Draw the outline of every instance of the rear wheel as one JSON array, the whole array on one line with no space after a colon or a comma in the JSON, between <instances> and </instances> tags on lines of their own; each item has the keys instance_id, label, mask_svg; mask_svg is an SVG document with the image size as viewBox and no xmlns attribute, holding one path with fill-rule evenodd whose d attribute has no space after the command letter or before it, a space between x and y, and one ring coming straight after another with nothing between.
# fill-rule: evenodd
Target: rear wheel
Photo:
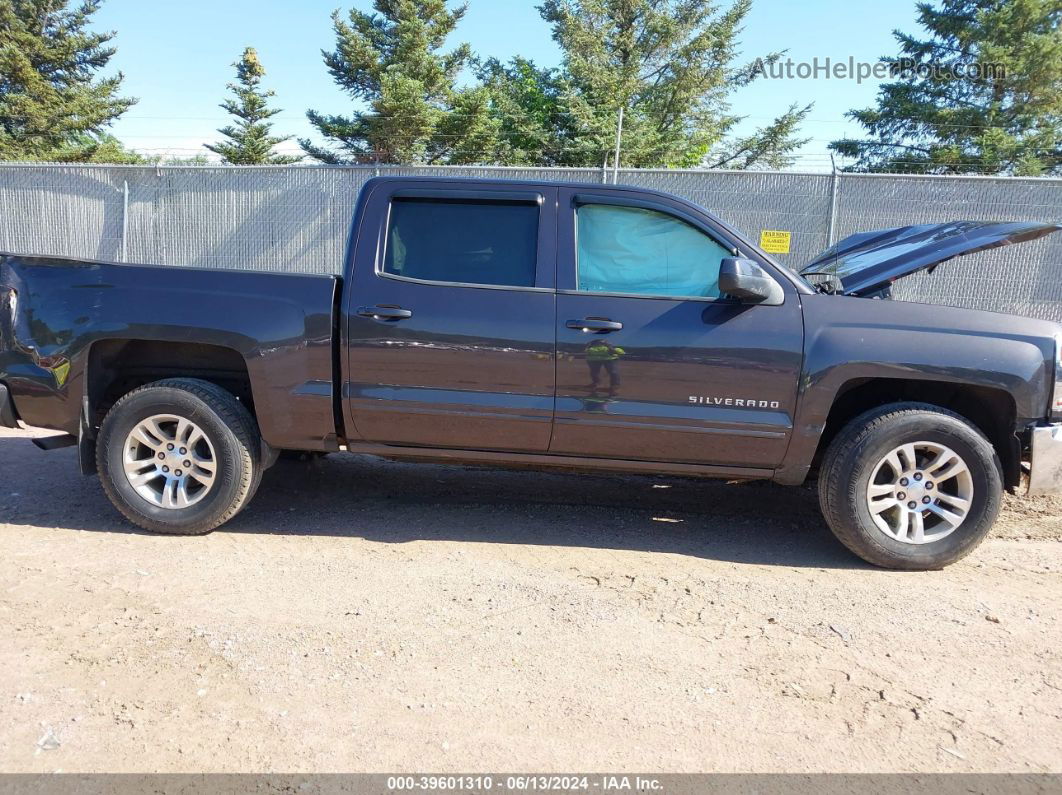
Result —
<instances>
[{"instance_id":1,"label":"rear wheel","mask_svg":"<svg viewBox=\"0 0 1062 795\"><path fill-rule=\"evenodd\" d=\"M862 559L887 568L914 570L937 569L963 558L985 538L996 518L1001 504L1002 488L1001 466L992 446L979 431L958 414L926 404L906 403L877 408L854 419L834 438L824 458L819 477L819 499L824 516L837 538Z\"/></svg>"},{"instance_id":2,"label":"rear wheel","mask_svg":"<svg viewBox=\"0 0 1062 795\"><path fill-rule=\"evenodd\" d=\"M232 394L214 384L196 379L167 379L133 390L115 403L104 419L97 444L97 464L103 487L109 499L127 519L150 532L174 534L204 534L232 518L251 499L261 479L261 441L254 418Z\"/></svg>"}]
</instances>

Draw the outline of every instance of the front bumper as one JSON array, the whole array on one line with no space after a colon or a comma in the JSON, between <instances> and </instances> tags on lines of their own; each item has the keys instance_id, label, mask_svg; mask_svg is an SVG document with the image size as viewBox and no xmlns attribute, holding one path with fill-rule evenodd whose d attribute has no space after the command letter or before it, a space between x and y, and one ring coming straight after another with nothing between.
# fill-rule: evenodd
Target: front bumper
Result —
<instances>
[{"instance_id":1,"label":"front bumper","mask_svg":"<svg viewBox=\"0 0 1062 795\"><path fill-rule=\"evenodd\" d=\"M6 384L0 383L0 427L17 428L19 427L17 415Z\"/></svg>"},{"instance_id":2,"label":"front bumper","mask_svg":"<svg viewBox=\"0 0 1062 795\"><path fill-rule=\"evenodd\" d=\"M1029 473L1028 495L1058 494L1062 492L1062 423L1033 427L1031 434L1031 464Z\"/></svg>"}]
</instances>

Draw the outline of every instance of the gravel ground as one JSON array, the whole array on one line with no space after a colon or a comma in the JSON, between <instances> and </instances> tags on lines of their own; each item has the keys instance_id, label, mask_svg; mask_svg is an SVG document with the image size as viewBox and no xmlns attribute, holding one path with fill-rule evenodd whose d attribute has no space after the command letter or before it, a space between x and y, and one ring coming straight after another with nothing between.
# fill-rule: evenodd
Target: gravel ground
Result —
<instances>
[{"instance_id":1,"label":"gravel ground","mask_svg":"<svg viewBox=\"0 0 1062 795\"><path fill-rule=\"evenodd\" d=\"M0 432L0 771L587 771L1062 771L1062 501L1009 499L995 534L969 559L938 573L892 573L865 567L831 539L810 490L625 476L581 476L395 464L340 455L309 463L281 462L267 474L255 503L221 531L199 538L155 537L133 531L107 503L95 480L78 477L74 450L38 452L25 431Z\"/></svg>"}]
</instances>

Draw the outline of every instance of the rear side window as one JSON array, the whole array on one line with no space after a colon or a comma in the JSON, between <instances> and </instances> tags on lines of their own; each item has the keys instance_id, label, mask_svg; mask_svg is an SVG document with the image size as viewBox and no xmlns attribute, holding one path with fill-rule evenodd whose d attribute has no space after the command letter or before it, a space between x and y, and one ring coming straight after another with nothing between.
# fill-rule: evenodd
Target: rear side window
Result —
<instances>
[{"instance_id":1,"label":"rear side window","mask_svg":"<svg viewBox=\"0 0 1062 795\"><path fill-rule=\"evenodd\" d=\"M534 287L539 215L539 206L533 203L423 199L395 199L391 205L384 265L384 273L421 280L520 287Z\"/></svg>"}]
</instances>

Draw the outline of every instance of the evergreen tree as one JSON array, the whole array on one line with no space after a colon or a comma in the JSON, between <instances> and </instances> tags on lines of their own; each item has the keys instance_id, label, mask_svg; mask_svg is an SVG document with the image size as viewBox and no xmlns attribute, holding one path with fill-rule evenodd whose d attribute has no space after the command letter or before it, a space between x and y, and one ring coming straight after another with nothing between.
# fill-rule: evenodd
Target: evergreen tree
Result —
<instances>
[{"instance_id":1,"label":"evergreen tree","mask_svg":"<svg viewBox=\"0 0 1062 795\"><path fill-rule=\"evenodd\" d=\"M337 11L332 16L337 48L322 53L330 74L347 94L368 107L347 116L307 111L308 119L331 146L320 147L305 139L299 141L306 153L323 162L446 163L489 162L494 158L496 122L489 113L489 96L484 88L457 89L455 84L460 71L472 61L467 43L443 53L444 42L463 17L467 6L448 8L446 0L374 0L374 14L351 9L345 21Z\"/></svg>"},{"instance_id":2,"label":"evergreen tree","mask_svg":"<svg viewBox=\"0 0 1062 795\"><path fill-rule=\"evenodd\" d=\"M495 59L489 59L478 66L478 76L489 92L491 114L497 125L496 153L499 164L551 166L565 163L566 148L565 139L571 132L561 105L562 82L559 69L539 69L531 60L517 56L506 65Z\"/></svg>"},{"instance_id":3,"label":"evergreen tree","mask_svg":"<svg viewBox=\"0 0 1062 795\"><path fill-rule=\"evenodd\" d=\"M553 129L551 148L557 153L555 162L564 165L604 165L613 149L620 108L624 110L621 165L636 167L778 167L790 164L789 154L805 142L795 137L798 125L811 108L794 105L770 125L741 138L733 138L734 129L741 119L730 112L729 95L757 78L757 62L737 64L738 35L752 0L738 0L724 11L704 0L545 0L539 11L553 27L553 37L564 53L560 73L533 72L516 63L507 85L521 87L516 101L534 104L556 95L557 111L545 114L560 120Z\"/></svg>"},{"instance_id":4,"label":"evergreen tree","mask_svg":"<svg viewBox=\"0 0 1062 795\"><path fill-rule=\"evenodd\" d=\"M137 158L104 131L137 100L118 96L122 74L97 80L96 73L107 65L116 50L106 45L116 34L86 31L91 16L98 10L101 0L84 0L75 8L68 8L69 0L0 0L0 159L13 160L96 161L126 161Z\"/></svg>"},{"instance_id":5,"label":"evergreen tree","mask_svg":"<svg viewBox=\"0 0 1062 795\"><path fill-rule=\"evenodd\" d=\"M1058 0L943 0L939 4L919 3L918 21L930 34L925 40L896 31L901 55L885 59L896 80L880 87L876 108L852 111L848 115L865 127L871 138L833 141L830 148L857 161L849 170L862 171L953 174L974 173L1037 175L1062 174L1062 5Z\"/></svg>"},{"instance_id":6,"label":"evergreen tree","mask_svg":"<svg viewBox=\"0 0 1062 795\"><path fill-rule=\"evenodd\" d=\"M268 99L275 95L272 90L263 90L260 85L265 72L254 48L246 47L239 61L235 63L238 82L227 84L235 98L226 99L220 106L237 119L234 125L229 125L217 130L229 140L203 146L220 155L226 163L245 165L274 164L286 164L300 161L302 157L276 154L273 150L276 145L290 140L292 136L278 137L270 135L272 124L269 119L283 111L268 107Z\"/></svg>"}]
</instances>

